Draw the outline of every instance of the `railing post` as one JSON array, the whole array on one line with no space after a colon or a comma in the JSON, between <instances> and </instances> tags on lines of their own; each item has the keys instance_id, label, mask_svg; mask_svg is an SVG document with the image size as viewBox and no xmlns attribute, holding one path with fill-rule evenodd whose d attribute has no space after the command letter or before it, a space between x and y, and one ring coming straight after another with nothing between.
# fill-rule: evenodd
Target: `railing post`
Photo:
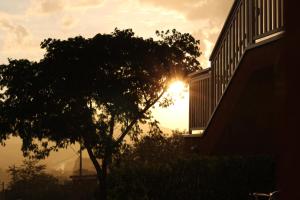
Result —
<instances>
[{"instance_id":1,"label":"railing post","mask_svg":"<svg viewBox=\"0 0 300 200\"><path fill-rule=\"evenodd\" d=\"M214 107L213 103L214 105L214 70L213 61L211 64L210 78L209 81L209 93L210 91L209 95L210 93L209 97L210 95L209 106L209 115L211 115Z\"/></svg>"},{"instance_id":2,"label":"railing post","mask_svg":"<svg viewBox=\"0 0 300 200\"><path fill-rule=\"evenodd\" d=\"M257 9L253 7L255 6L254 1L256 0L249 0L248 10L248 14L249 13L247 17L248 17L248 24L249 28L248 31L249 29L248 38L249 36L248 41L249 44L247 45L249 46L254 43L253 38L254 38L253 33L254 33L253 29L254 30L255 17L253 13L254 13L254 9Z\"/></svg>"}]
</instances>

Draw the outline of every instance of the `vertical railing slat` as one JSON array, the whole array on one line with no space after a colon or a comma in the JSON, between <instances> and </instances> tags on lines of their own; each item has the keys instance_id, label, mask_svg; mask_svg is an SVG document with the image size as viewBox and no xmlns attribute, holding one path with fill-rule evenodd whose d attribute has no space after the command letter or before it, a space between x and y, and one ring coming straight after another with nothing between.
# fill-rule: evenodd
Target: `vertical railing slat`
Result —
<instances>
[{"instance_id":1,"label":"vertical railing slat","mask_svg":"<svg viewBox=\"0 0 300 200\"><path fill-rule=\"evenodd\" d=\"M218 81L219 85L219 89L218 100L220 99L222 92L222 59L221 52L219 52L219 83Z\"/></svg>"},{"instance_id":2,"label":"vertical railing slat","mask_svg":"<svg viewBox=\"0 0 300 200\"><path fill-rule=\"evenodd\" d=\"M207 99L208 95L207 94L207 90L206 79L203 79L204 89L203 93L204 91L204 115L203 128L206 124L206 115L208 103L207 105Z\"/></svg>"},{"instance_id":3,"label":"vertical railing slat","mask_svg":"<svg viewBox=\"0 0 300 200\"><path fill-rule=\"evenodd\" d=\"M192 126L193 128L192 124L192 120L193 120L191 116L192 112L191 111L193 105L192 104L192 91L191 90L192 86L192 82L190 82L189 87L189 110L188 108L189 114L188 112L189 119L189 123L188 121L189 125L189 130Z\"/></svg>"},{"instance_id":4,"label":"vertical railing slat","mask_svg":"<svg viewBox=\"0 0 300 200\"><path fill-rule=\"evenodd\" d=\"M231 53L232 47L232 26L230 26L229 29L229 36L228 41L229 39L228 44L228 66L229 76L231 76L231 59L232 51Z\"/></svg>"},{"instance_id":5,"label":"vertical railing slat","mask_svg":"<svg viewBox=\"0 0 300 200\"><path fill-rule=\"evenodd\" d=\"M216 65L215 64L216 68L215 66L216 72L216 76L215 83L216 93L215 98L216 102L215 103L215 107L217 105L218 93L218 84L219 80L218 73L218 59L217 55L215 59Z\"/></svg>"},{"instance_id":6,"label":"vertical railing slat","mask_svg":"<svg viewBox=\"0 0 300 200\"><path fill-rule=\"evenodd\" d=\"M203 82L202 78L199 82L199 92L200 90L199 95L200 93L199 97L200 101L199 107L199 111L201 114L199 120L200 122L199 127L202 127L203 123L203 101L204 97L203 93L204 95L203 90Z\"/></svg>"},{"instance_id":7,"label":"vertical railing slat","mask_svg":"<svg viewBox=\"0 0 300 200\"><path fill-rule=\"evenodd\" d=\"M237 46L236 51L236 67L239 60L240 46L240 30L241 32L240 27L240 12L238 12L237 15L237 19L236 23L237 29L237 34L236 32L237 36L236 41Z\"/></svg>"},{"instance_id":8,"label":"vertical railing slat","mask_svg":"<svg viewBox=\"0 0 300 200\"><path fill-rule=\"evenodd\" d=\"M201 111L200 113L201 109L201 102L202 104L201 99L201 95L197 95L197 103L198 101L197 106L197 120L198 124L197 127L198 127L202 126L200 125L201 123ZM200 86L201 82L199 80L197 83L197 93L201 94Z\"/></svg>"},{"instance_id":9,"label":"vertical railing slat","mask_svg":"<svg viewBox=\"0 0 300 200\"><path fill-rule=\"evenodd\" d=\"M211 66L210 70L211 68L210 75L210 98L209 105L211 110L214 106L214 85L213 87L214 81L214 62L211 62Z\"/></svg>"},{"instance_id":10,"label":"vertical railing slat","mask_svg":"<svg viewBox=\"0 0 300 200\"><path fill-rule=\"evenodd\" d=\"M206 118L206 111L207 105L206 103L207 95L206 91L207 93L206 88L206 79L203 79L203 97L204 95L203 104L204 104L203 111L203 127L205 126Z\"/></svg>"},{"instance_id":11,"label":"vertical railing slat","mask_svg":"<svg viewBox=\"0 0 300 200\"><path fill-rule=\"evenodd\" d=\"M217 99L218 101L220 94L219 96L220 90L220 84L219 86L220 82L220 57L218 52L217 59L217 64L218 62L217 66L218 72L217 77L218 75L217 81L216 85L217 83Z\"/></svg>"},{"instance_id":12,"label":"vertical railing slat","mask_svg":"<svg viewBox=\"0 0 300 200\"><path fill-rule=\"evenodd\" d=\"M209 105L211 110L214 106L214 85L213 87L214 81L214 62L212 62L211 64L210 77L210 81L209 79L210 83L210 92L209 99L210 97Z\"/></svg>"},{"instance_id":13,"label":"vertical railing slat","mask_svg":"<svg viewBox=\"0 0 300 200\"><path fill-rule=\"evenodd\" d=\"M210 75L210 77L208 81L209 83L209 117L212 112L213 108L213 91L214 93L213 85L212 85L214 81L212 80L213 76L212 71L213 68L211 68Z\"/></svg>"},{"instance_id":14,"label":"vertical railing slat","mask_svg":"<svg viewBox=\"0 0 300 200\"><path fill-rule=\"evenodd\" d=\"M225 51L224 44L225 44L224 42L221 48L221 55L222 63L221 67L222 65L222 71L221 69L222 75L222 82L221 80L222 84L222 90L221 94L223 94L224 88L225 78L224 74L225 66Z\"/></svg>"},{"instance_id":15,"label":"vertical railing slat","mask_svg":"<svg viewBox=\"0 0 300 200\"><path fill-rule=\"evenodd\" d=\"M249 0L245 0L245 48L249 47L248 46L249 36L249 24L248 26L249 20L248 22L249 18L249 5L248 7L249 3Z\"/></svg>"},{"instance_id":16,"label":"vertical railing slat","mask_svg":"<svg viewBox=\"0 0 300 200\"><path fill-rule=\"evenodd\" d=\"M282 11L282 6L281 1L283 0L278 0L278 13L279 17L278 15L279 27L281 27L283 25L282 20L282 14L281 9Z\"/></svg>"},{"instance_id":17,"label":"vertical railing slat","mask_svg":"<svg viewBox=\"0 0 300 200\"><path fill-rule=\"evenodd\" d=\"M273 0L273 5L272 9L273 17L273 29L276 29L277 27L277 15L278 17L277 12L277 0Z\"/></svg>"},{"instance_id":18,"label":"vertical railing slat","mask_svg":"<svg viewBox=\"0 0 300 200\"><path fill-rule=\"evenodd\" d=\"M223 80L223 55L224 57L223 50L223 46L222 44L220 51L220 86L221 90L220 91L220 97L222 95L223 85L222 86Z\"/></svg>"},{"instance_id":19,"label":"vertical railing slat","mask_svg":"<svg viewBox=\"0 0 300 200\"><path fill-rule=\"evenodd\" d=\"M206 103L207 101L207 96L206 83L206 79L203 79L204 91L203 90L204 94L203 92L204 96L204 114L202 115L204 115L203 128L205 126L206 118L206 112L208 104Z\"/></svg>"},{"instance_id":20,"label":"vertical railing slat","mask_svg":"<svg viewBox=\"0 0 300 200\"><path fill-rule=\"evenodd\" d=\"M242 23L242 16L243 12L242 14L243 10L241 6L240 8L239 15L239 31L240 29L239 34L239 58L241 57L242 53L242 30L243 32Z\"/></svg>"},{"instance_id":21,"label":"vertical railing slat","mask_svg":"<svg viewBox=\"0 0 300 200\"><path fill-rule=\"evenodd\" d=\"M202 82L202 100L203 98L202 103L203 101L202 106L203 106L202 111L203 112L202 115L203 115L202 120L202 128L204 126L205 120L205 106L206 108L205 101L206 96L205 89L205 79L203 79Z\"/></svg>"},{"instance_id":22,"label":"vertical railing slat","mask_svg":"<svg viewBox=\"0 0 300 200\"><path fill-rule=\"evenodd\" d=\"M247 30L248 37L247 41L248 45L246 46L250 46L251 45L253 41L253 37L257 36L256 35L257 25L259 23L255 23L257 20L257 15L255 15L255 14L257 10L256 4L257 6L257 0L248 0L247 7L248 7L247 9L249 13L247 16L247 22L248 32Z\"/></svg>"},{"instance_id":23,"label":"vertical railing slat","mask_svg":"<svg viewBox=\"0 0 300 200\"><path fill-rule=\"evenodd\" d=\"M203 121L203 91L202 87L203 83L202 85L202 80L200 80L199 83L198 88L199 86L199 95L200 93L199 98L199 103L200 101L199 107L199 111L198 111L200 115L200 120L199 118L200 123L200 127L202 127Z\"/></svg>"},{"instance_id":24,"label":"vertical railing slat","mask_svg":"<svg viewBox=\"0 0 300 200\"><path fill-rule=\"evenodd\" d=\"M259 23L259 19L258 6L258 0L250 0L249 3L249 15L250 13L249 19L249 23L250 35L251 33L250 37L252 40L252 38L257 36L258 34L259 26L258 28ZM251 40L252 41L248 42L250 43L253 41ZM252 28L252 32L251 30Z\"/></svg>"},{"instance_id":25,"label":"vertical railing slat","mask_svg":"<svg viewBox=\"0 0 300 200\"><path fill-rule=\"evenodd\" d=\"M199 94L196 93L199 93L198 88L198 84L199 83L195 82L195 94L196 92L195 97L195 110L194 108L195 112L194 110L195 114L195 127L199 126L197 125L197 121L199 124L198 117L198 104L200 103L198 97Z\"/></svg>"},{"instance_id":26,"label":"vertical railing slat","mask_svg":"<svg viewBox=\"0 0 300 200\"><path fill-rule=\"evenodd\" d=\"M201 88L201 81L202 80L198 81L198 94L199 92L198 100L199 104L198 102L198 110L197 110L199 114L198 117L199 117L198 119L199 123L198 126L201 127L202 125L202 102L203 104L202 95L203 97L202 93L203 95Z\"/></svg>"},{"instance_id":27,"label":"vertical railing slat","mask_svg":"<svg viewBox=\"0 0 300 200\"><path fill-rule=\"evenodd\" d=\"M198 100L198 94L199 96L198 91L199 93L198 89L198 85L196 81L195 83L195 94L196 92L195 97L195 105L194 109L195 115L194 113L195 117L195 127L197 127L198 117L197 113L198 113L197 109L198 107L198 103L199 105Z\"/></svg>"},{"instance_id":28,"label":"vertical railing slat","mask_svg":"<svg viewBox=\"0 0 300 200\"><path fill-rule=\"evenodd\" d=\"M195 97L195 110L194 108L195 116L195 127L199 126L197 125L197 121L199 124L198 117L198 113L197 108L198 110L198 104L200 103L198 98L198 94L196 93L199 93L198 89L198 85L196 81L195 86L195 94L196 92Z\"/></svg>"},{"instance_id":29,"label":"vertical railing slat","mask_svg":"<svg viewBox=\"0 0 300 200\"><path fill-rule=\"evenodd\" d=\"M234 70L235 56L235 29L236 31L235 25L235 21L233 21L232 26L232 44L233 42L232 47L232 71L231 69L232 73Z\"/></svg>"},{"instance_id":30,"label":"vertical railing slat","mask_svg":"<svg viewBox=\"0 0 300 200\"><path fill-rule=\"evenodd\" d=\"M217 103L217 84L218 80L217 75L217 59L215 59L215 78L216 76L214 84L215 90L215 98L214 101L215 99L214 107L216 107Z\"/></svg>"},{"instance_id":31,"label":"vertical railing slat","mask_svg":"<svg viewBox=\"0 0 300 200\"><path fill-rule=\"evenodd\" d=\"M220 76L220 62L219 55L218 53L216 60L217 58L217 80L216 84L217 88L217 99L219 99L219 90Z\"/></svg>"},{"instance_id":32,"label":"vertical railing slat","mask_svg":"<svg viewBox=\"0 0 300 200\"><path fill-rule=\"evenodd\" d=\"M228 41L228 38L227 35L225 40L224 47L224 51L225 57L224 55L225 59L224 69L225 83L226 83L225 86L227 83L227 56L228 56L227 52L228 44L227 45Z\"/></svg>"},{"instance_id":33,"label":"vertical railing slat","mask_svg":"<svg viewBox=\"0 0 300 200\"><path fill-rule=\"evenodd\" d=\"M208 97L207 95L207 100L206 104L207 106L206 121L206 126L209 119L210 111L210 85L209 83L210 79L208 79L210 78L206 79L206 84L207 88L206 86L207 93Z\"/></svg>"},{"instance_id":34,"label":"vertical railing slat","mask_svg":"<svg viewBox=\"0 0 300 200\"><path fill-rule=\"evenodd\" d=\"M190 93L190 97L189 102L190 100L190 106L189 110L190 114L189 112L190 119L191 123L190 121L192 127L194 127L194 109L193 111L194 107L194 102L193 104L194 99L193 84L193 82L191 82L191 85L189 89Z\"/></svg>"},{"instance_id":35,"label":"vertical railing slat","mask_svg":"<svg viewBox=\"0 0 300 200\"><path fill-rule=\"evenodd\" d=\"M279 22L279 27L282 27L284 25L283 20L283 0L279 0L279 20L280 24Z\"/></svg>"},{"instance_id":36,"label":"vertical railing slat","mask_svg":"<svg viewBox=\"0 0 300 200\"><path fill-rule=\"evenodd\" d=\"M263 34L263 0L260 0L259 14L260 24L260 29L258 33L258 35Z\"/></svg>"},{"instance_id":37,"label":"vertical railing slat","mask_svg":"<svg viewBox=\"0 0 300 200\"><path fill-rule=\"evenodd\" d=\"M204 103L205 105L204 120L204 126L202 127L206 126L207 118L207 112L209 104L208 105L208 100L207 100L209 96L208 95L208 94L207 85L208 87L207 83L207 79L204 79L204 89L205 99Z\"/></svg>"},{"instance_id":38,"label":"vertical railing slat","mask_svg":"<svg viewBox=\"0 0 300 200\"><path fill-rule=\"evenodd\" d=\"M242 11L243 9L243 14L242 19L243 17L242 24L242 31L243 29L242 34L242 42L243 52L244 52L246 47L245 43L246 35L246 0L245 0L243 4Z\"/></svg>"},{"instance_id":39,"label":"vertical railing slat","mask_svg":"<svg viewBox=\"0 0 300 200\"><path fill-rule=\"evenodd\" d=\"M236 22L234 18L233 23L233 46L232 53L233 51L232 57L233 61L231 62L233 62L232 71L234 71L235 65L235 57L236 43Z\"/></svg>"},{"instance_id":40,"label":"vertical railing slat","mask_svg":"<svg viewBox=\"0 0 300 200\"><path fill-rule=\"evenodd\" d=\"M202 93L201 88L201 81L198 81L197 84L197 94L198 92L197 99L197 114L198 112L197 117L197 123L198 121L197 127L201 127L201 113L202 115L201 110L201 102L202 104L201 98L202 94L201 96Z\"/></svg>"},{"instance_id":41,"label":"vertical railing slat","mask_svg":"<svg viewBox=\"0 0 300 200\"><path fill-rule=\"evenodd\" d=\"M191 110L190 113L191 111L190 115L192 120L192 126L194 127L195 126L194 121L195 118L194 117L195 112L194 111L194 92L192 89L189 91L193 92L190 94L192 94L191 99L191 104L192 106L190 110ZM191 85L194 86L193 82Z\"/></svg>"},{"instance_id":42,"label":"vertical railing slat","mask_svg":"<svg viewBox=\"0 0 300 200\"><path fill-rule=\"evenodd\" d=\"M214 64L212 70L213 70L214 78L212 82L212 85L214 86L212 86L214 90L213 95L213 109L215 108L216 104L217 91L216 86L217 79L216 74L216 58L213 62Z\"/></svg>"},{"instance_id":43,"label":"vertical railing slat","mask_svg":"<svg viewBox=\"0 0 300 200\"><path fill-rule=\"evenodd\" d=\"M263 11L264 25L264 29L263 33L266 33L268 31L267 28L267 0L262 0L264 5L263 6Z\"/></svg>"},{"instance_id":44,"label":"vertical railing slat","mask_svg":"<svg viewBox=\"0 0 300 200\"><path fill-rule=\"evenodd\" d=\"M227 37L227 75L229 80L230 74L230 41L231 43L230 36L230 29L229 29Z\"/></svg>"},{"instance_id":45,"label":"vertical railing slat","mask_svg":"<svg viewBox=\"0 0 300 200\"><path fill-rule=\"evenodd\" d=\"M273 0L268 0L268 9L269 7L268 12L268 19L269 17L268 24L268 30L271 31L272 29L272 23L273 19L272 12L273 8L272 10L273 6Z\"/></svg>"},{"instance_id":46,"label":"vertical railing slat","mask_svg":"<svg viewBox=\"0 0 300 200\"><path fill-rule=\"evenodd\" d=\"M239 32L238 28L239 30L238 25L238 20L236 17L235 21L235 25L236 29L234 30L236 30L235 35L235 55L234 53L235 57L235 60L234 71L236 67L238 62L238 44L239 46L238 39L239 41L238 36L239 33L238 30Z\"/></svg>"}]
</instances>

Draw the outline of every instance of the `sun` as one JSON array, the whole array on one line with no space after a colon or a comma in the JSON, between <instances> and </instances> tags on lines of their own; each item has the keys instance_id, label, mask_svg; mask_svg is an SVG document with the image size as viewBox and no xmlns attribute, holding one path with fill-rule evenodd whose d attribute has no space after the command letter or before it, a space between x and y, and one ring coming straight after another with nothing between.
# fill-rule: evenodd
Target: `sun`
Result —
<instances>
[{"instance_id":1,"label":"sun","mask_svg":"<svg viewBox=\"0 0 300 200\"><path fill-rule=\"evenodd\" d=\"M167 91L168 95L169 95L173 98L176 99L180 97L182 97L182 96L186 91L186 84L182 81L177 80L173 82L169 85L169 87Z\"/></svg>"},{"instance_id":2,"label":"sun","mask_svg":"<svg viewBox=\"0 0 300 200\"><path fill-rule=\"evenodd\" d=\"M178 80L175 80L170 83L166 93L164 97L169 97L171 98L173 103L167 107L161 107L157 106L153 111L153 113L154 117L158 119L162 127L166 127L175 130L175 129L186 130L188 129L188 114L189 98L188 85L182 81Z\"/></svg>"}]
</instances>

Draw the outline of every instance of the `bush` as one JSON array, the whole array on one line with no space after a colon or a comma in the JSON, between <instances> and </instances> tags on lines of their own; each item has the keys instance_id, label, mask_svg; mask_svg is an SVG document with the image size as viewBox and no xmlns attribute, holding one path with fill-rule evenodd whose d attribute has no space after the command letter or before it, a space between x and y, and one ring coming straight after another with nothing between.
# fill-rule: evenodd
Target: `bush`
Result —
<instances>
[{"instance_id":1,"label":"bush","mask_svg":"<svg viewBox=\"0 0 300 200\"><path fill-rule=\"evenodd\" d=\"M109 190L110 199L118 200L119 199L142 199L146 200L151 199L168 199L177 200L187 199L191 200L195 199L214 200L234 200L247 199L250 192L267 192L275 190L275 164L273 158L266 156L243 157L239 156L225 157L205 157L197 155L186 155L178 148L181 144L176 140L179 138L171 138L146 136L134 146L131 150L126 153L120 165L112 167L110 175Z\"/></svg>"},{"instance_id":2,"label":"bush","mask_svg":"<svg viewBox=\"0 0 300 200\"><path fill-rule=\"evenodd\" d=\"M62 199L66 199L68 193L64 189L64 185L60 184L57 178L45 172L45 165L40 165L37 160L24 160L22 165L18 167L14 165L9 167L8 171L11 177L8 187L7 195L7 199L37 200L44 199L42 200Z\"/></svg>"}]
</instances>

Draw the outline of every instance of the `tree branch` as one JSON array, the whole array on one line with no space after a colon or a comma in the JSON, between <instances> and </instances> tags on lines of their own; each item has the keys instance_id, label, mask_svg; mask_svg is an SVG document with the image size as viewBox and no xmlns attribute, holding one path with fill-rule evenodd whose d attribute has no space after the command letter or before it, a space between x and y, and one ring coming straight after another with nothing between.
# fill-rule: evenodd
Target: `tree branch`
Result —
<instances>
[{"instance_id":1,"label":"tree branch","mask_svg":"<svg viewBox=\"0 0 300 200\"><path fill-rule=\"evenodd\" d=\"M145 106L145 107L131 122L126 128L119 138L117 140L117 144L121 143L122 142L124 138L135 124L136 124L139 119L141 119L141 116L155 104L163 95L166 91L166 88L164 88L161 94L152 102Z\"/></svg>"},{"instance_id":2,"label":"tree branch","mask_svg":"<svg viewBox=\"0 0 300 200\"><path fill-rule=\"evenodd\" d=\"M102 177L101 176L102 169L98 161L97 160L96 156L94 154L91 146L89 141L91 140L86 136L83 136L83 139L84 145L86 149L93 164L96 170L98 177Z\"/></svg>"},{"instance_id":3,"label":"tree branch","mask_svg":"<svg viewBox=\"0 0 300 200\"><path fill-rule=\"evenodd\" d=\"M96 157L93 152L91 147L90 146L87 141L84 141L84 144L87 150L89 156L96 170L98 177L101 177L102 179L102 169L99 163L96 158Z\"/></svg>"},{"instance_id":4,"label":"tree branch","mask_svg":"<svg viewBox=\"0 0 300 200\"><path fill-rule=\"evenodd\" d=\"M109 126L110 130L109 131L109 135L112 136L114 131L115 121L115 116L113 113L109 122Z\"/></svg>"}]
</instances>

